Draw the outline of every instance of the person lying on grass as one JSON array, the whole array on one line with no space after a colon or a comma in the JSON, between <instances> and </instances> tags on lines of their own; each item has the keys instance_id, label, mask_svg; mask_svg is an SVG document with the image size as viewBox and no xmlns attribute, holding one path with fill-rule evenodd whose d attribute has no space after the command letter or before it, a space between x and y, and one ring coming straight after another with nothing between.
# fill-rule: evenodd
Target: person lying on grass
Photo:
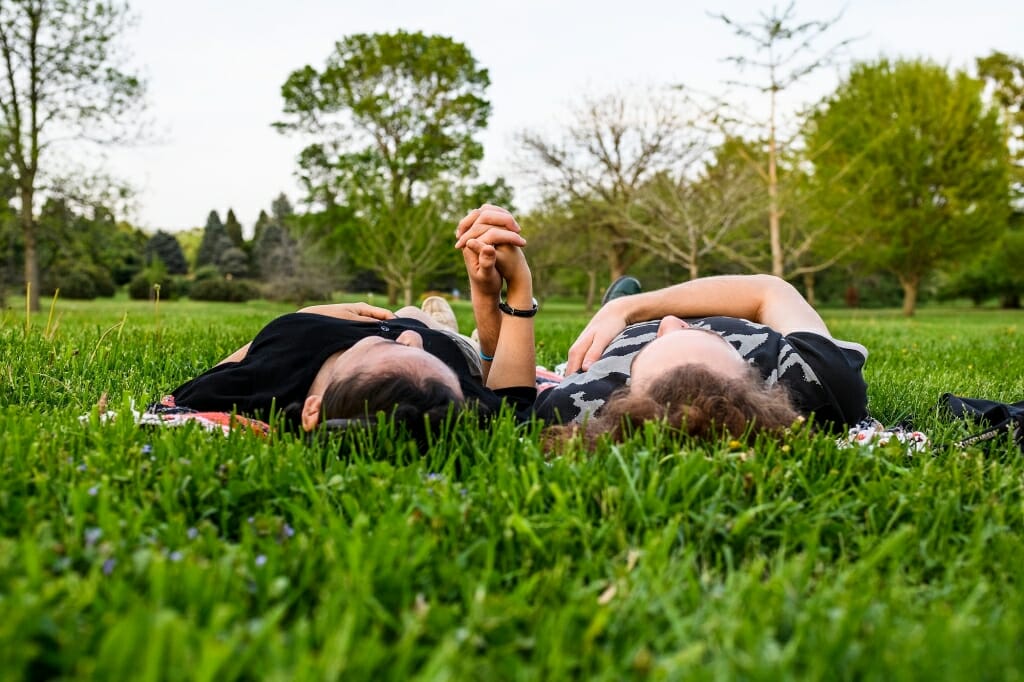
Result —
<instances>
[{"instance_id":1,"label":"person lying on grass","mask_svg":"<svg viewBox=\"0 0 1024 682\"><path fill-rule=\"evenodd\" d=\"M537 397L536 414L553 426L548 431L552 444L581 432L588 444L605 432L617 441L642 422L661 419L680 430L700 438L716 437L725 431L735 436L763 431L776 432L791 426L799 416L812 416L818 428L836 428L857 423L867 416L866 384L861 373L868 353L863 345L834 339L820 316L795 288L783 280L769 275L703 277L659 290L611 299L597 312L569 350L565 380Z\"/></svg>"},{"instance_id":2,"label":"person lying on grass","mask_svg":"<svg viewBox=\"0 0 1024 682\"><path fill-rule=\"evenodd\" d=\"M534 310L531 271L520 247L526 244L513 217L502 208L486 206L471 212L460 224L459 233L470 235L458 241L471 281L471 296L479 332L480 351L453 331L440 328L434 319L413 307L394 312L364 303L310 306L271 321L251 341L206 372L173 390L173 405L200 411L234 411L247 417L268 420L273 406L283 410L290 422L310 432L325 420L372 419L381 411L418 433L445 420L451 405L475 407L484 416L494 413L505 400L519 413L528 412L536 395L533 316L500 314L498 304L503 282L507 289L505 303L517 312ZM448 319L455 320L445 302Z\"/></svg>"}]
</instances>

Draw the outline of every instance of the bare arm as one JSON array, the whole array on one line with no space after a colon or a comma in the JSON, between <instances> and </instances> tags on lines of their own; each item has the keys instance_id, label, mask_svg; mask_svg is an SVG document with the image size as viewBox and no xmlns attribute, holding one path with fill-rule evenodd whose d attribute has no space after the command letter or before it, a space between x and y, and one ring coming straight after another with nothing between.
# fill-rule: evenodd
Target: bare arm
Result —
<instances>
[{"instance_id":1,"label":"bare arm","mask_svg":"<svg viewBox=\"0 0 1024 682\"><path fill-rule=\"evenodd\" d=\"M783 334L799 330L810 331L829 336L829 331L821 317L796 289L782 279L768 275L733 275L697 279L654 291L619 298L611 301L598 311L570 349L567 368L568 373L587 368L599 358L611 340L629 324L675 315L682 317L699 317L717 315L741 318L766 325Z\"/></svg>"}]
</instances>

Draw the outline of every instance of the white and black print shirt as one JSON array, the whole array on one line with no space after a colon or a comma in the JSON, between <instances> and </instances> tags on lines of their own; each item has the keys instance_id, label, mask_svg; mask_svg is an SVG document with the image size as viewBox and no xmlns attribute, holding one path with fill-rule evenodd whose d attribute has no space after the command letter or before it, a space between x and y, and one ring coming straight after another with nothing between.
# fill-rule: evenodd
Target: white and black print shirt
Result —
<instances>
[{"instance_id":1,"label":"white and black print shirt","mask_svg":"<svg viewBox=\"0 0 1024 682\"><path fill-rule=\"evenodd\" d=\"M691 325L717 333L734 346L749 363L757 367L767 385L781 384L786 387L798 411L805 415L814 414L818 423L830 423L836 426L855 424L867 416L866 384L861 374L868 352L861 344L835 340L814 332L796 331L784 336L767 326L732 317L706 317L686 320ZM629 382L631 361L646 345L655 339L660 319L629 326L614 339L602 356L589 370L566 377L560 384L539 394L535 408L537 415L549 423L581 422L601 408L612 392Z\"/></svg>"}]
</instances>

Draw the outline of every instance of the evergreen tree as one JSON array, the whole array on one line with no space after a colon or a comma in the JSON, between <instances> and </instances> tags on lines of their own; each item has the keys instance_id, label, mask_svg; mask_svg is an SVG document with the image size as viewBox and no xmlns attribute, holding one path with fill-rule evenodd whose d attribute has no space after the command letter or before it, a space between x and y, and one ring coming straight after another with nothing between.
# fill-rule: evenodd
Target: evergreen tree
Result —
<instances>
[{"instance_id":1,"label":"evergreen tree","mask_svg":"<svg viewBox=\"0 0 1024 682\"><path fill-rule=\"evenodd\" d=\"M233 244L216 210L210 212L207 220L202 239L196 257L196 268L206 265L218 265L221 255L225 249L230 248Z\"/></svg>"},{"instance_id":2,"label":"evergreen tree","mask_svg":"<svg viewBox=\"0 0 1024 682\"><path fill-rule=\"evenodd\" d=\"M225 220L224 227L228 236L231 240L234 246L241 248L244 243L244 238L242 232L242 227L234 214L233 209L229 209Z\"/></svg>"},{"instance_id":3,"label":"evergreen tree","mask_svg":"<svg viewBox=\"0 0 1024 682\"><path fill-rule=\"evenodd\" d=\"M256 244L260 239L263 232L270 222L271 218L266 211L261 209L260 213L254 226L253 244Z\"/></svg>"},{"instance_id":4,"label":"evergreen tree","mask_svg":"<svg viewBox=\"0 0 1024 682\"><path fill-rule=\"evenodd\" d=\"M271 208L274 219L283 227L287 226L290 220L294 215L294 209L286 194L282 192L272 203Z\"/></svg>"},{"instance_id":5,"label":"evergreen tree","mask_svg":"<svg viewBox=\"0 0 1024 682\"><path fill-rule=\"evenodd\" d=\"M186 274L188 270L187 262L180 243L174 235L163 231L159 231L147 241L144 250L144 258L147 266L157 259L162 261L169 274Z\"/></svg>"}]
</instances>

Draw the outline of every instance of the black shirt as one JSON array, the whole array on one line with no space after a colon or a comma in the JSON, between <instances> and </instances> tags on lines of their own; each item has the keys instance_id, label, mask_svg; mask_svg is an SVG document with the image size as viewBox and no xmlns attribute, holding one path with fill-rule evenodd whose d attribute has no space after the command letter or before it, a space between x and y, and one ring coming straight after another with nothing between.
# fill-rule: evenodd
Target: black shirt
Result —
<instances>
[{"instance_id":1,"label":"black shirt","mask_svg":"<svg viewBox=\"0 0 1024 682\"><path fill-rule=\"evenodd\" d=\"M424 350L438 358L454 371L467 401L478 401L483 411L496 411L503 400L507 401L520 417L525 417L536 395L535 387L513 387L491 392L472 374L466 358L454 340L444 332L431 329L415 319L399 318L378 322L356 322L317 314L300 312L284 315L267 324L255 337L245 358L240 361L220 364L172 391L176 405L202 411L233 411L256 418L268 418L272 404L280 411L292 403L302 403L307 397L311 384L327 358L336 352L346 350L367 336L378 336L393 340L406 330L414 330L422 337Z\"/></svg>"},{"instance_id":2,"label":"black shirt","mask_svg":"<svg viewBox=\"0 0 1024 682\"><path fill-rule=\"evenodd\" d=\"M686 320L693 326L715 332L735 347L742 357L757 368L767 385L781 384L785 386L797 410L804 415L815 413L818 423L830 423L836 426L855 424L867 416L867 396L862 371L868 351L860 344L836 340L810 331L797 331L784 335L767 326L732 317L707 317ZM612 392L628 383L632 359L656 337L660 319L629 326L614 339L597 362L588 370L567 377L558 385L541 393L536 404L537 415L549 423L581 422L602 407Z\"/></svg>"}]
</instances>

